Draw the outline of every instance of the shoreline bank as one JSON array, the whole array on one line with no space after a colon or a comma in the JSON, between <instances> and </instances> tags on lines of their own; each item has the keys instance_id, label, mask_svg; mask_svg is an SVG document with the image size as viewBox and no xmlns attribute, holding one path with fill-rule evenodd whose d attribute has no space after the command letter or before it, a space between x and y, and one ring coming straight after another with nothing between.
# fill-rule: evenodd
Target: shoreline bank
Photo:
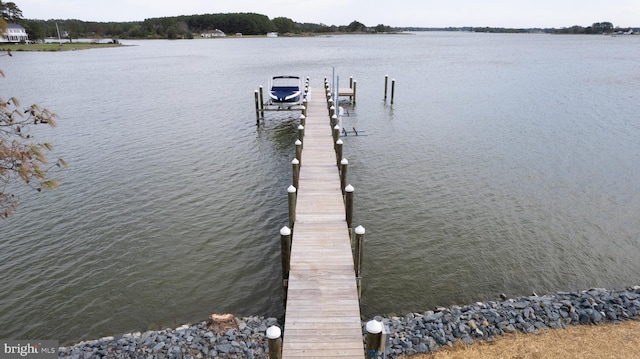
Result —
<instances>
[{"instance_id":1,"label":"shoreline bank","mask_svg":"<svg viewBox=\"0 0 640 359\"><path fill-rule=\"evenodd\" d=\"M497 336L515 332L530 333L551 329L561 329L571 325L596 325L606 323L616 323L627 320L640 320L640 285L621 290L594 288L578 292L559 292L553 295L540 296L536 295L476 303L462 306L440 307L421 313L409 313L404 316L380 316L373 318L383 323L389 330L387 358L434 352L442 346L450 346L458 340L469 344L478 341L493 341ZM131 333L97 339L59 348L59 358L79 359L105 357L112 358L129 358L133 357L148 358L268 358L268 344L265 331L270 325L283 326L276 318L251 317L237 318L230 315L222 316L212 315L210 319L193 325L186 325L173 329ZM362 322L363 329L368 320ZM282 334L286 339L286 328Z\"/></svg>"}]
</instances>

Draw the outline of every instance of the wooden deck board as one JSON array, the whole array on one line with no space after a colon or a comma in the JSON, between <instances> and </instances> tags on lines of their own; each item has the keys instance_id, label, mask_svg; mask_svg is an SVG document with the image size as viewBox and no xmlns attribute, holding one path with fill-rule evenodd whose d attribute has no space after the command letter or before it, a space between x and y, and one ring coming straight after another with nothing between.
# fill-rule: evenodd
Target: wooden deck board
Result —
<instances>
[{"instance_id":1,"label":"wooden deck board","mask_svg":"<svg viewBox=\"0 0 640 359\"><path fill-rule=\"evenodd\" d=\"M290 267L283 340L283 358L364 358L359 304L349 232L347 227L343 200L326 102L322 90L316 89L308 103L296 208L296 220L293 228Z\"/></svg>"}]
</instances>

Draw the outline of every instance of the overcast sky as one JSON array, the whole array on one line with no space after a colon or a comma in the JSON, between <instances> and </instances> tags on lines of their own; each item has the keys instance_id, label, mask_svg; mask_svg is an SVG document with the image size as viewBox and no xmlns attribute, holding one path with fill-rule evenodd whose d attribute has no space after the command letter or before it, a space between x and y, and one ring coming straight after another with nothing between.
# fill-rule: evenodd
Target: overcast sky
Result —
<instances>
[{"instance_id":1,"label":"overcast sky","mask_svg":"<svg viewBox=\"0 0 640 359\"><path fill-rule=\"evenodd\" d=\"M369 26L379 25L431 27L464 26L519 27L567 27L575 25L588 26L595 22L608 21L619 27L640 26L640 0L172 0L13 0L27 19L74 19L105 22L141 21L147 18L213 13L252 12L266 15L270 18L287 17L297 22L322 23L328 25L346 25L355 20Z\"/></svg>"}]
</instances>

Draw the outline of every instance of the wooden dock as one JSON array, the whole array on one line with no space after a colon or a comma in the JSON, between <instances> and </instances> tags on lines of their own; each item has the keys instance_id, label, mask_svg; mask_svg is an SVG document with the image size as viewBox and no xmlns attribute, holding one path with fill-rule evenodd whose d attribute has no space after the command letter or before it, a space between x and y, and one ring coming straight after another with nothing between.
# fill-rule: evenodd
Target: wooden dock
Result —
<instances>
[{"instance_id":1,"label":"wooden dock","mask_svg":"<svg viewBox=\"0 0 640 359\"><path fill-rule=\"evenodd\" d=\"M348 226L345 217L345 210L326 100L323 89L313 89L307 107L296 209L296 217L293 229L282 350L282 358L364 358L364 353L358 293Z\"/></svg>"}]
</instances>

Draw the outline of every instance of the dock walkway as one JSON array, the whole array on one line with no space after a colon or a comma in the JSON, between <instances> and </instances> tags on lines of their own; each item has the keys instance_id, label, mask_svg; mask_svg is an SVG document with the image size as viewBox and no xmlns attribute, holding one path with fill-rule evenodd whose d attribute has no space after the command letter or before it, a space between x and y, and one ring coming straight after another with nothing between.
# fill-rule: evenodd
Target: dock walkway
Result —
<instances>
[{"instance_id":1,"label":"dock walkway","mask_svg":"<svg viewBox=\"0 0 640 359\"><path fill-rule=\"evenodd\" d=\"M293 230L284 328L282 358L364 358L359 302L349 231L345 217L345 210L326 100L323 89L314 89L310 100L307 104L307 111L296 206L296 218Z\"/></svg>"}]
</instances>

